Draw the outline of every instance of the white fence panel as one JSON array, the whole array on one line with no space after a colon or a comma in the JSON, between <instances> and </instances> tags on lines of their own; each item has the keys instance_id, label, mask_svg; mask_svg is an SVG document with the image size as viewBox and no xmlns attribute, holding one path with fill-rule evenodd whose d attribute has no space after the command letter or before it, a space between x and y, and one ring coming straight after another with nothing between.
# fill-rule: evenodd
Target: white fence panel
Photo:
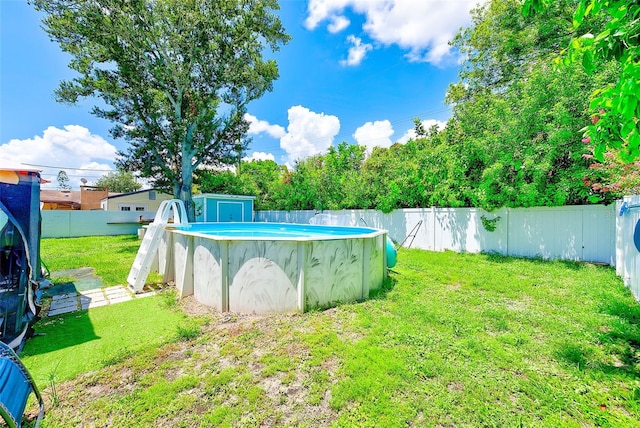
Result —
<instances>
[{"instance_id":1,"label":"white fence panel","mask_svg":"<svg viewBox=\"0 0 640 428\"><path fill-rule=\"evenodd\" d=\"M416 248L430 250L435 250L435 230L433 226L435 221L434 209L428 208L426 209L412 209L398 210L394 212L403 215L404 229L393 234L397 236L396 242L400 243L406 241L403 246L409 248Z\"/></svg>"},{"instance_id":2,"label":"white fence panel","mask_svg":"<svg viewBox=\"0 0 640 428\"><path fill-rule=\"evenodd\" d=\"M571 207L548 207L542 208L514 209L510 211L509 220L509 254L518 256L531 257L539 257L547 259L583 260L582 255L582 212Z\"/></svg>"},{"instance_id":3,"label":"white fence panel","mask_svg":"<svg viewBox=\"0 0 640 428\"><path fill-rule=\"evenodd\" d=\"M614 266L616 265L616 256L615 252L616 244L616 213L615 206L595 206L589 209L583 209L583 260L605 263Z\"/></svg>"},{"instance_id":4,"label":"white fence panel","mask_svg":"<svg viewBox=\"0 0 640 428\"><path fill-rule=\"evenodd\" d=\"M149 211L103 211L99 210L83 211L68 211L42 210L42 238L55 238L70 237L135 234L137 233L137 229L141 227L139 220L140 216L146 219L154 217L155 212Z\"/></svg>"},{"instance_id":5,"label":"white fence panel","mask_svg":"<svg viewBox=\"0 0 640 428\"><path fill-rule=\"evenodd\" d=\"M495 252L507 255L507 240L508 230L506 226L507 209L502 209L491 213L475 208L438 208L434 210L435 221L434 226L435 242L434 249L438 251L449 250L461 252ZM496 230L489 231L483 226L482 219L483 215L487 220L495 221Z\"/></svg>"},{"instance_id":6,"label":"white fence panel","mask_svg":"<svg viewBox=\"0 0 640 428\"><path fill-rule=\"evenodd\" d=\"M254 216L255 222L288 223L308 224L310 218L316 214L316 211L312 210L288 211L256 211Z\"/></svg>"},{"instance_id":7,"label":"white fence panel","mask_svg":"<svg viewBox=\"0 0 640 428\"><path fill-rule=\"evenodd\" d=\"M634 243L634 233L637 225L640 220L640 209L636 208L628 211L622 215L616 215L616 272L623 280L626 286L629 287L638 300L640 298L640 266L639 253ZM630 197L626 197L622 200L629 205L640 204L640 196L634 196ZM622 203L621 201L616 204L616 213L619 213Z\"/></svg>"},{"instance_id":8,"label":"white fence panel","mask_svg":"<svg viewBox=\"0 0 640 428\"><path fill-rule=\"evenodd\" d=\"M506 255L600 262L615 265L615 206L586 206L544 207L510 209L504 208L491 212L475 208L433 208L396 210L388 214L373 210L358 210L324 211L325 214L348 217L353 225L365 224L369 226L388 230L390 238L399 243L408 238L405 245L414 248L437 251L450 250L462 252L494 252ZM288 212L282 211L263 211L256 213L256 221L308 223L315 211ZM490 221L495 220L495 230L489 232L483 224L482 217ZM421 226L416 230L412 230L421 221Z\"/></svg>"}]
</instances>

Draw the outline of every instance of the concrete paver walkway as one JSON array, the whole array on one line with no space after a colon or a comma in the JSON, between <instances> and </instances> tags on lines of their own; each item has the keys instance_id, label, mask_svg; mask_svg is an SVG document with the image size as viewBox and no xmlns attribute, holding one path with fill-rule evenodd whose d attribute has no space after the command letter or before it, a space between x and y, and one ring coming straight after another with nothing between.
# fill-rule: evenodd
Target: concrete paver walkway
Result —
<instances>
[{"instance_id":1,"label":"concrete paver walkway","mask_svg":"<svg viewBox=\"0 0 640 428\"><path fill-rule=\"evenodd\" d=\"M52 316L80 310L84 310L97 307L126 301L156 294L157 291L135 294L129 289L123 286L115 286L102 289L93 289L54 295L46 316Z\"/></svg>"}]
</instances>

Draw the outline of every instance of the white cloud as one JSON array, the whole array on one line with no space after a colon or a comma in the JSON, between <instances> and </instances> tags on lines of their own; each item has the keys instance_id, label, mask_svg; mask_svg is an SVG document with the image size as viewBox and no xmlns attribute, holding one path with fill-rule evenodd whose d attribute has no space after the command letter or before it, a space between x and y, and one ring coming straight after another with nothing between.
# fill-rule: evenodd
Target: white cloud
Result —
<instances>
[{"instance_id":1,"label":"white cloud","mask_svg":"<svg viewBox=\"0 0 640 428\"><path fill-rule=\"evenodd\" d=\"M13 139L6 143L0 145L0 163L19 164L42 170L42 177L52 182L42 186L46 188L57 188L58 184L56 178L59 171L64 169L70 179L70 185L77 189L81 183L81 178L86 178L89 182L93 182L101 175L107 174L107 170L113 170L113 164L116 154L116 148L98 135L90 133L87 128L77 125L68 125L61 129L51 126L44 131L43 135L23 140ZM38 165L52 166L52 168Z\"/></svg>"},{"instance_id":2,"label":"white cloud","mask_svg":"<svg viewBox=\"0 0 640 428\"><path fill-rule=\"evenodd\" d=\"M353 135L354 139L357 141L358 145L365 146L369 152L375 147L383 147L387 148L392 145L391 136L394 132L393 128L389 120L381 120L383 121L368 122L356 129L355 133Z\"/></svg>"},{"instance_id":3,"label":"white cloud","mask_svg":"<svg viewBox=\"0 0 640 428\"><path fill-rule=\"evenodd\" d=\"M327 26L327 30L331 33L334 34L338 33L346 28L350 25L350 20L343 16L335 16L331 18L331 23Z\"/></svg>"},{"instance_id":4,"label":"white cloud","mask_svg":"<svg viewBox=\"0 0 640 428\"><path fill-rule=\"evenodd\" d=\"M427 132L432 126L436 125L438 130L442 130L446 127L446 122L436 120L432 119L422 120L423 127ZM414 128L410 128L412 129L407 130L403 136L398 140L398 143L403 144L407 143L411 139L415 139L416 135Z\"/></svg>"},{"instance_id":5,"label":"white cloud","mask_svg":"<svg viewBox=\"0 0 640 428\"><path fill-rule=\"evenodd\" d=\"M304 24L307 29L311 30L315 29L320 22L337 15L347 6L353 1L350 0L311 0L308 5L308 11L309 13Z\"/></svg>"},{"instance_id":6,"label":"white cloud","mask_svg":"<svg viewBox=\"0 0 640 428\"><path fill-rule=\"evenodd\" d=\"M366 55L366 53L374 47L370 44L364 43L363 44L361 39L350 34L347 39L353 45L349 48L347 60L340 61L340 64L344 66L355 66L360 64Z\"/></svg>"},{"instance_id":7,"label":"white cloud","mask_svg":"<svg viewBox=\"0 0 640 428\"><path fill-rule=\"evenodd\" d=\"M340 120L335 116L313 112L302 106L292 106L288 111L288 117L289 123L286 134L280 140L280 147L287 153L287 157L286 161L289 166L293 165L296 160L303 159L310 156L324 152L333 144L333 140L340 130Z\"/></svg>"},{"instance_id":8,"label":"white cloud","mask_svg":"<svg viewBox=\"0 0 640 428\"><path fill-rule=\"evenodd\" d=\"M275 161L275 159L274 155L270 153L260 152L253 152L253 154L249 157L243 157L242 160L248 162L255 160L257 161L262 160L268 160Z\"/></svg>"},{"instance_id":9,"label":"white cloud","mask_svg":"<svg viewBox=\"0 0 640 428\"><path fill-rule=\"evenodd\" d=\"M424 61L439 65L452 54L448 42L460 28L470 24L470 10L477 4L488 0L458 0L454 1L432 0L380 0L376 1L366 0L310 0L305 25L310 30L315 29L319 23L326 20L333 21L349 7L353 12L366 16L362 29L372 40L382 45L396 45L408 51L407 56L411 61Z\"/></svg>"},{"instance_id":10,"label":"white cloud","mask_svg":"<svg viewBox=\"0 0 640 428\"><path fill-rule=\"evenodd\" d=\"M244 118L250 124L248 132L250 134L256 134L265 133L269 135L274 138L281 138L286 134L285 130L282 126L278 125L272 125L268 122L263 120L258 120L257 117L247 113L245 113Z\"/></svg>"}]
</instances>

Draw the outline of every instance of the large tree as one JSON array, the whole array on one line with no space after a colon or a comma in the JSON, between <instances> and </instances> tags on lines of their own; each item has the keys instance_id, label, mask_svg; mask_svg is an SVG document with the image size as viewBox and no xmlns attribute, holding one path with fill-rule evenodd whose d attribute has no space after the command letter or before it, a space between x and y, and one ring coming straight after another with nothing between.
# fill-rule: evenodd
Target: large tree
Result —
<instances>
[{"instance_id":1,"label":"large tree","mask_svg":"<svg viewBox=\"0 0 640 428\"><path fill-rule=\"evenodd\" d=\"M245 137L248 126L243 117L247 104L271 89L278 72L275 59L264 59L268 47L273 53L290 39L274 11L280 8L275 0L30 0L37 10L45 12L43 29L72 57L69 67L78 72L77 78L62 82L56 92L59 101L73 103L84 97L96 97L104 101L92 109L94 114L113 122L112 136L129 141L128 149L119 153L118 167L137 171L155 187L169 191L186 203L189 216L193 220L192 187L194 170L201 165L217 165L236 158L248 143Z\"/></svg>"},{"instance_id":2,"label":"large tree","mask_svg":"<svg viewBox=\"0 0 640 428\"><path fill-rule=\"evenodd\" d=\"M95 186L107 189L111 192L125 193L137 191L137 190L141 189L142 185L136 181L136 179L133 173L121 169L115 172L110 172L102 176L95 181Z\"/></svg>"},{"instance_id":3,"label":"large tree","mask_svg":"<svg viewBox=\"0 0 640 428\"><path fill-rule=\"evenodd\" d=\"M590 76L575 64L563 69L553 67L549 60L571 39L573 29L572 20L576 0L558 0L550 3L548 8L535 15L523 16L520 12L522 4L519 0L491 0L473 12L473 26L460 32L452 43L466 56L460 71L460 81L449 88L448 100L453 106L453 116L448 126L458 132L448 132L452 149L458 152L465 169L463 180L471 188L469 204L490 209L505 205L510 207L575 204L603 201L601 194L593 194L582 180L589 174L590 159L584 158L588 153L579 131L589 119L589 96L593 90L611 81L616 65L605 62ZM591 17L584 25L595 31L603 26L602 19Z\"/></svg>"},{"instance_id":4,"label":"large tree","mask_svg":"<svg viewBox=\"0 0 640 428\"><path fill-rule=\"evenodd\" d=\"M57 176L58 188L61 190L71 190L71 186L69 183L70 180L65 170L60 170Z\"/></svg>"},{"instance_id":5,"label":"large tree","mask_svg":"<svg viewBox=\"0 0 640 428\"><path fill-rule=\"evenodd\" d=\"M630 0L580 0L573 3L575 7L572 19L574 32L570 43L565 44L562 59L565 64L580 63L588 74L594 74L605 62L614 61L619 65L616 80L600 87L592 93L590 107L593 119L585 128L586 138L594 144L594 156L603 162L607 148L613 150L625 164L640 158L640 2ZM525 0L522 9L524 16L545 13L554 6L554 2L550 0ZM602 27L594 29L589 24L593 19L605 22Z\"/></svg>"}]
</instances>

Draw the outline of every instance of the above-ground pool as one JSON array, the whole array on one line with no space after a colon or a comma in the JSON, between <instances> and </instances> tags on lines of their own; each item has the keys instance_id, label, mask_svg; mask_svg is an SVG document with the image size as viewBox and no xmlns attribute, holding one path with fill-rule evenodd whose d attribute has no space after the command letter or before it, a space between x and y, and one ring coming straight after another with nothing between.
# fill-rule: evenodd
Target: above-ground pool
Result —
<instances>
[{"instance_id":1,"label":"above-ground pool","mask_svg":"<svg viewBox=\"0 0 640 428\"><path fill-rule=\"evenodd\" d=\"M386 276L387 231L369 228L271 223L193 223L185 225L167 227L159 253L159 267L166 280L174 279L181 297L192 295L201 303L221 311L264 314L297 311L329 307L341 302L349 302L368 298L370 291L380 288Z\"/></svg>"}]
</instances>

